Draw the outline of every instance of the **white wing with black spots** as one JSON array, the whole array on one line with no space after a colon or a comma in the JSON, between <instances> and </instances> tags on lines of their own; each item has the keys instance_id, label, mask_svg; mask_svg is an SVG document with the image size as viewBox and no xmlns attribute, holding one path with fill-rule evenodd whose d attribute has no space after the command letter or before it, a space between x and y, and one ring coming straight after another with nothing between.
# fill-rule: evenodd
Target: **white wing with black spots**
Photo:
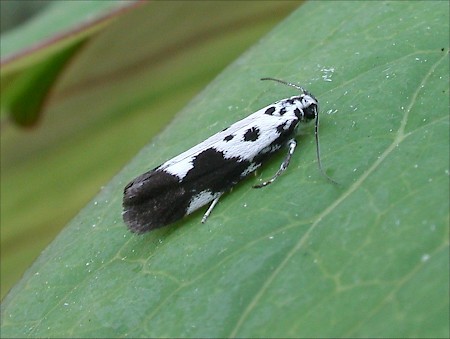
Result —
<instances>
[{"instance_id":1,"label":"white wing with black spots","mask_svg":"<svg viewBox=\"0 0 450 339\"><path fill-rule=\"evenodd\" d=\"M317 132L318 124L318 102L312 95L299 86L268 77L262 80L274 80L299 89L302 94L278 101L261 109L208 138L194 147L167 161L158 167L139 176L130 182L124 189L123 216L125 222L131 231L141 233L168 225L195 211L208 203L213 202L201 221L204 222L223 193L227 191L237 183L260 166L273 153L289 143L289 152L280 169L273 178L257 187L262 187L274 181L287 167L297 144L293 139L298 124L316 120L316 141L318 146Z\"/></svg>"}]
</instances>

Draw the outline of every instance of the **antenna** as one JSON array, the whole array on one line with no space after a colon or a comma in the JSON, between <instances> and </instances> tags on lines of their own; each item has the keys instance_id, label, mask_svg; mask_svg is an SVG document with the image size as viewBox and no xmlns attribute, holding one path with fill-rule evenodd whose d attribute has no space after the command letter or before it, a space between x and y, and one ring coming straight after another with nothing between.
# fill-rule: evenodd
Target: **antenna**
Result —
<instances>
[{"instance_id":1,"label":"antenna","mask_svg":"<svg viewBox=\"0 0 450 339\"><path fill-rule=\"evenodd\" d=\"M323 169L320 158L319 132L319 115L317 109L315 112L315 134L316 146L316 150L318 165L320 172L330 181L335 184L339 184L337 182L327 175L325 171ZM309 93L302 87L292 83L277 79L269 77L263 77L265 78L261 78L261 80L271 80L297 89L301 91L305 94Z\"/></svg>"},{"instance_id":2,"label":"antenna","mask_svg":"<svg viewBox=\"0 0 450 339\"><path fill-rule=\"evenodd\" d=\"M320 158L320 154L319 135L319 115L317 111L315 113L315 134L316 146L316 150L318 165L320 172L331 182L335 184L339 184L337 182L327 175L322 166Z\"/></svg>"},{"instance_id":3,"label":"antenna","mask_svg":"<svg viewBox=\"0 0 450 339\"><path fill-rule=\"evenodd\" d=\"M304 88L295 84L281 80L269 77L265 77L260 79L261 80L270 80L275 81L279 83L284 84L288 86L290 86L302 91L302 92L306 92Z\"/></svg>"}]
</instances>

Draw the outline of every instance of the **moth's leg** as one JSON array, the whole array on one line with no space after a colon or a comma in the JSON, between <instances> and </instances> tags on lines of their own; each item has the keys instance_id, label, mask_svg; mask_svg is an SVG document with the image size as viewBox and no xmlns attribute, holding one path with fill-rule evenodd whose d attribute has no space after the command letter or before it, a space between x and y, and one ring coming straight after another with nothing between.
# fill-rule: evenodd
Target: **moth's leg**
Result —
<instances>
[{"instance_id":1,"label":"moth's leg","mask_svg":"<svg viewBox=\"0 0 450 339\"><path fill-rule=\"evenodd\" d=\"M274 182L287 168L289 164L296 147L297 143L295 139L291 139L288 143L288 152L279 169L271 179L260 184L252 186L255 188L261 188L266 186Z\"/></svg>"},{"instance_id":2,"label":"moth's leg","mask_svg":"<svg viewBox=\"0 0 450 339\"><path fill-rule=\"evenodd\" d=\"M218 193L220 194L212 201L211 205L210 205L202 218L201 223L205 223L207 218L208 218L211 212L219 200L220 198L223 194L223 191L222 193Z\"/></svg>"}]
</instances>

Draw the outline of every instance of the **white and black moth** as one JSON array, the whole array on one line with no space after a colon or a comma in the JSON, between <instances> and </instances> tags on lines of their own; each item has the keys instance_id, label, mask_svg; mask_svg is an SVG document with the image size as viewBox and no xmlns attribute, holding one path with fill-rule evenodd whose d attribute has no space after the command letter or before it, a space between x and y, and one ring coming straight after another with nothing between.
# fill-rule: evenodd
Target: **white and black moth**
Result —
<instances>
[{"instance_id":1,"label":"white and black moth","mask_svg":"<svg viewBox=\"0 0 450 339\"><path fill-rule=\"evenodd\" d=\"M212 202L201 220L203 224L222 195L259 167L275 152L284 146L288 145L288 153L275 175L269 180L253 187L258 188L266 186L271 183L286 170L297 144L294 138L298 124L315 120L315 134L319 169L323 172L320 162L318 134L319 117L318 112L318 102L315 97L300 86L273 78L264 78L260 80L273 80L295 88L301 91L300 95L278 101L259 110L168 161L157 167L135 178L124 189L123 210L123 219L132 232L142 233L168 225Z\"/></svg>"}]
</instances>

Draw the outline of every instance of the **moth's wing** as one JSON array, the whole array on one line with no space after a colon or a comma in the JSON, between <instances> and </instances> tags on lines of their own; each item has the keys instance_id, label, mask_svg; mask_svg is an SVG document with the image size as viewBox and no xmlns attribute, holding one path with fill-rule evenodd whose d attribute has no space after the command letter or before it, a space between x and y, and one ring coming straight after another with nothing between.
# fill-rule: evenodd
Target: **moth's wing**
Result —
<instances>
[{"instance_id":1,"label":"moth's wing","mask_svg":"<svg viewBox=\"0 0 450 339\"><path fill-rule=\"evenodd\" d=\"M275 105L271 105L261 109L227 128L213 135L204 141L175 157L162 164L158 169L166 169L171 173L177 175L180 179L193 167L189 165L192 159L205 150L212 148L222 151L225 157L233 158L248 159L255 157L265 147L271 144L274 140L278 138L277 127L281 126L285 124L289 125L293 124L296 119L295 114L291 117L285 116L275 116L264 114L268 107L272 107ZM259 130L258 138L254 140L245 141L245 134L254 127Z\"/></svg>"},{"instance_id":2,"label":"moth's wing","mask_svg":"<svg viewBox=\"0 0 450 339\"><path fill-rule=\"evenodd\" d=\"M123 205L124 209L123 217L130 230L137 233L141 233L170 224L208 203L239 181L242 173L251 165L249 161L236 161L236 159L225 159L221 153L212 148L208 148L195 156L193 160L193 167L182 180L165 170L158 169L150 171L136 178L125 187Z\"/></svg>"},{"instance_id":3,"label":"moth's wing","mask_svg":"<svg viewBox=\"0 0 450 339\"><path fill-rule=\"evenodd\" d=\"M246 175L256 169L260 164L260 160L254 160L263 150L271 145L279 136L275 129L288 121L285 117L277 117L265 114L266 107L239 121L222 131L217 133L204 141L179 155L169 160L157 168L136 178L125 187L123 204L124 208L123 218L132 231L139 233L165 226L181 218L188 213L210 202L221 193L225 192Z\"/></svg>"},{"instance_id":4,"label":"moth's wing","mask_svg":"<svg viewBox=\"0 0 450 339\"><path fill-rule=\"evenodd\" d=\"M256 121L258 121L264 112L266 108L262 108L262 109L250 115L243 119L236 122L227 128L211 136L205 140L182 153L167 161L158 168L163 169L182 162L187 159L191 158L206 149L213 147L219 143L221 143L226 136L228 135L244 129L248 126L254 125Z\"/></svg>"}]
</instances>

